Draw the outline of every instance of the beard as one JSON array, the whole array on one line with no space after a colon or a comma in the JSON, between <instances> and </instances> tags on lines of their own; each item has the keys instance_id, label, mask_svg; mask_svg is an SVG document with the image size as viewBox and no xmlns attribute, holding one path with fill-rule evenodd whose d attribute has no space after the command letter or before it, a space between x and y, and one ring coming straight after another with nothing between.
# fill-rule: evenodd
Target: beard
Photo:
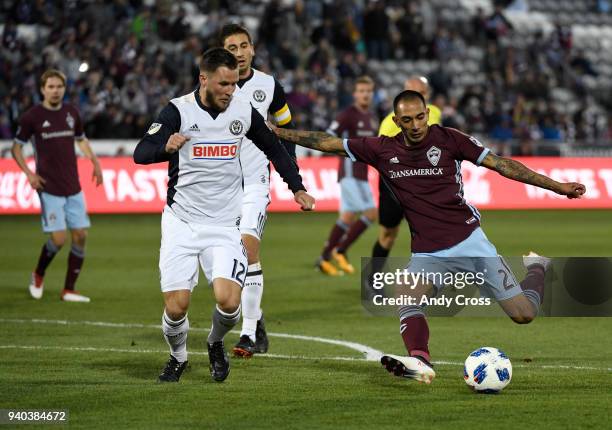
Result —
<instances>
[{"instance_id":1,"label":"beard","mask_svg":"<svg viewBox=\"0 0 612 430\"><path fill-rule=\"evenodd\" d=\"M206 91L205 96L206 103L215 110L219 111L220 112L225 111L227 107L229 104L229 102L224 106L218 103L215 99L212 93Z\"/></svg>"}]
</instances>

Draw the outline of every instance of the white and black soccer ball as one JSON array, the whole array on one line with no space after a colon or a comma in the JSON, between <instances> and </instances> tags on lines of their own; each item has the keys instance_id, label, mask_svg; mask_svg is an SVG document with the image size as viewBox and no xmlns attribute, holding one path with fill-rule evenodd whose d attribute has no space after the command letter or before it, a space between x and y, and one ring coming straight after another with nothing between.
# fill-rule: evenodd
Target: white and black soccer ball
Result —
<instances>
[{"instance_id":1,"label":"white and black soccer ball","mask_svg":"<svg viewBox=\"0 0 612 430\"><path fill-rule=\"evenodd\" d=\"M507 355L502 351L493 347L482 347L469 354L464 365L464 379L467 385L471 387L474 391L481 393L497 393L504 389L509 383L512 377L512 365Z\"/></svg>"}]
</instances>

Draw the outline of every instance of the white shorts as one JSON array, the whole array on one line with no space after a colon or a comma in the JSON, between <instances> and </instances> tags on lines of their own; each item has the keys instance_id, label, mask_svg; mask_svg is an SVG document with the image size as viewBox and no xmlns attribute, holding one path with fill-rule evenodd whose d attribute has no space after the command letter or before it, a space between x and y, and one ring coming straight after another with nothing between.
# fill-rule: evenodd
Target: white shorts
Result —
<instances>
[{"instance_id":1,"label":"white shorts","mask_svg":"<svg viewBox=\"0 0 612 430\"><path fill-rule=\"evenodd\" d=\"M247 268L247 261L246 252L243 246L239 230L235 227L224 227L192 223L188 223L178 218L174 213L172 209L166 206L162 215L162 233L159 264L161 290L164 292L187 289L192 290L197 285L200 265L209 283L218 278L222 278L234 281L242 287L245 279Z\"/></svg>"},{"instance_id":2,"label":"white shorts","mask_svg":"<svg viewBox=\"0 0 612 430\"><path fill-rule=\"evenodd\" d=\"M269 187L253 186L245 186L243 197L241 218L240 221L240 233L250 235L255 237L259 240L261 240L267 217L267 208L270 202Z\"/></svg>"}]
</instances>

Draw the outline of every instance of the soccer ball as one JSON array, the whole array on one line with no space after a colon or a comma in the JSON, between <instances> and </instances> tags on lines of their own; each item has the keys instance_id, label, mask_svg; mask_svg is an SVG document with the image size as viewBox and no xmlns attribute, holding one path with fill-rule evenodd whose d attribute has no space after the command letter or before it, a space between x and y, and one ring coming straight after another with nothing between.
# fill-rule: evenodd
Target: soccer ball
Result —
<instances>
[{"instance_id":1,"label":"soccer ball","mask_svg":"<svg viewBox=\"0 0 612 430\"><path fill-rule=\"evenodd\" d=\"M507 355L502 351L493 347L482 347L470 353L465 361L464 370L464 379L467 385L479 393L498 393L508 385L512 377L512 365Z\"/></svg>"}]
</instances>

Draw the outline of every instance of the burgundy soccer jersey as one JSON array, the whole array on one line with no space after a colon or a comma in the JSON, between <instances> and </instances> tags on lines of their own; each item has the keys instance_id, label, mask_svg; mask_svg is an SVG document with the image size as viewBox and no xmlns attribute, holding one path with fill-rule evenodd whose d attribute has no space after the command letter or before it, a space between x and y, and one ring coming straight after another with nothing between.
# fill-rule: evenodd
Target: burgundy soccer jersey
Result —
<instances>
[{"instance_id":1,"label":"burgundy soccer jersey","mask_svg":"<svg viewBox=\"0 0 612 430\"><path fill-rule=\"evenodd\" d=\"M345 140L345 148L351 158L362 161L375 167L389 185L402 206L405 217L410 225L413 252L432 252L452 247L467 238L480 224L480 213L464 199L461 166L462 160L467 160L477 165L481 163L489 151L474 138L455 129L432 125L423 141L413 146L407 146L401 133L394 137L377 137Z\"/></svg>"},{"instance_id":2,"label":"burgundy soccer jersey","mask_svg":"<svg viewBox=\"0 0 612 430\"><path fill-rule=\"evenodd\" d=\"M50 110L40 104L31 108L21 116L15 140L24 145L31 139L34 146L36 162L36 171L45 181L43 191L50 194L61 196L68 196L78 193L81 189L78 177L77 164L75 149L75 138L84 138L83 126L77 109L71 105L65 103L59 110Z\"/></svg>"},{"instance_id":3,"label":"burgundy soccer jersey","mask_svg":"<svg viewBox=\"0 0 612 430\"><path fill-rule=\"evenodd\" d=\"M371 112L362 112L353 105L336 115L336 119L330 126L328 132L332 133L339 137L346 138L356 138L376 136L378 127L378 123L374 116ZM338 181L345 177L353 177L360 180L367 180L368 169L367 164L357 161L355 162L348 158L344 157L340 157L338 176Z\"/></svg>"}]
</instances>

